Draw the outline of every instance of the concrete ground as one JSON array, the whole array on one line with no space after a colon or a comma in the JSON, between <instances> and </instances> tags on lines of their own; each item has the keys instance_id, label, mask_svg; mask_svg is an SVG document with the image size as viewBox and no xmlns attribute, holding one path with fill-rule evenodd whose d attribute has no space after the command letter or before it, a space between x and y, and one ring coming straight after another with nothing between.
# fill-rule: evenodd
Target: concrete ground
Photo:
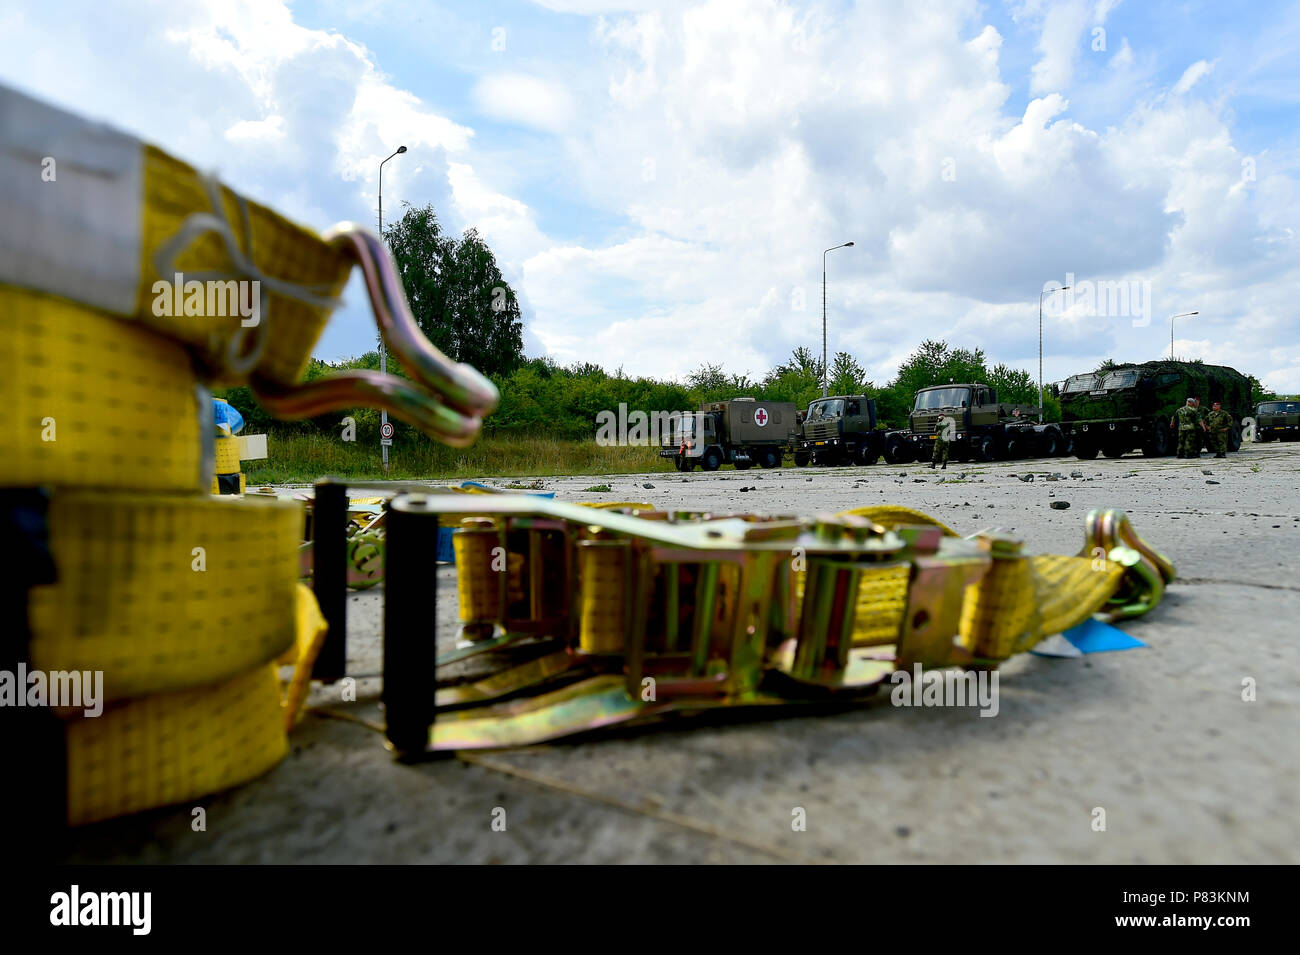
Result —
<instances>
[{"instance_id":1,"label":"concrete ground","mask_svg":"<svg viewBox=\"0 0 1300 955\"><path fill-rule=\"evenodd\" d=\"M1245 863L1300 862L1300 444L1248 445L1225 460L1063 459L951 466L945 474L916 465L543 479L561 500L642 500L677 508L713 507L806 515L877 502L915 506L966 534L994 525L1012 528L1037 553L1076 553L1085 513L1094 506L1122 507L1143 536L1176 563L1179 577L1151 615L1122 625L1147 648L1064 660L1022 655L1002 667L1000 714L982 719L974 709L893 708L885 697L854 711L652 730L414 765L397 764L365 721L379 721L377 679L359 679L357 703L340 703L338 687L318 688L311 701L346 718L309 714L293 736L291 757L258 781L199 802L207 810L207 831L193 832L189 804L74 831L68 859L79 862L889 862ZM381 588L349 596L349 670L356 675L379 671ZM449 645L454 624L454 570L440 570L440 644ZM1245 679L1254 680L1256 700L1243 701ZM791 827L798 808L806 815L806 831ZM1105 831L1093 829L1097 808L1105 810ZM584 489L611 484L607 496ZM1034 471L1032 484L1013 477Z\"/></svg>"}]
</instances>

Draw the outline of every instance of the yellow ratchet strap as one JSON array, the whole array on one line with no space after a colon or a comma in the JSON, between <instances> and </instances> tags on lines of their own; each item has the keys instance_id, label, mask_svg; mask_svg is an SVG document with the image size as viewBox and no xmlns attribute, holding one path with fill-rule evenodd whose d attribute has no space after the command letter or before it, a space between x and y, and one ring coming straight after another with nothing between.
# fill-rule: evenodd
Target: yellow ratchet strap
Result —
<instances>
[{"instance_id":1,"label":"yellow ratchet strap","mask_svg":"<svg viewBox=\"0 0 1300 955\"><path fill-rule=\"evenodd\" d=\"M294 641L299 539L303 520L301 504L253 495L246 498L58 491L51 498L48 522L51 549L58 571L58 582L33 588L29 595L32 664L43 670L103 671L105 698L114 700L193 687L226 679L281 655Z\"/></svg>"},{"instance_id":2,"label":"yellow ratchet strap","mask_svg":"<svg viewBox=\"0 0 1300 955\"><path fill-rule=\"evenodd\" d=\"M210 413L205 392L198 387L188 355L178 343L143 328L126 326L96 311L58 297L0 284L0 406L5 410L6 450L0 457L0 486L50 485L194 492L207 486L212 471L203 467L201 415Z\"/></svg>"},{"instance_id":3,"label":"yellow ratchet strap","mask_svg":"<svg viewBox=\"0 0 1300 955\"><path fill-rule=\"evenodd\" d=\"M69 825L81 825L158 806L191 800L253 779L276 765L288 752L277 669L268 662L217 683L172 692L151 694L107 706L99 717L79 716L66 721L67 771L67 817Z\"/></svg>"},{"instance_id":4,"label":"yellow ratchet strap","mask_svg":"<svg viewBox=\"0 0 1300 955\"><path fill-rule=\"evenodd\" d=\"M964 539L930 516L904 508L869 506L813 519L645 510L597 511L555 501L497 496L471 502L447 494L403 497L392 505L409 520L463 518L456 545L462 629L460 646L437 660L440 669L487 650L503 652L495 669L438 689L438 706L451 709L432 724L429 750L535 743L619 723L723 706L788 705L838 695L847 699L872 694L896 669L955 667L987 669L1099 613L1112 620L1144 613L1158 602L1174 573L1172 565L1135 533L1122 511L1098 510L1087 514L1079 555L1025 555L1022 542L995 527ZM556 598L547 605L526 597L547 572ZM545 548L534 539L539 532L551 535ZM389 739L410 740L405 727ZM548 648L522 647L541 639Z\"/></svg>"}]
</instances>

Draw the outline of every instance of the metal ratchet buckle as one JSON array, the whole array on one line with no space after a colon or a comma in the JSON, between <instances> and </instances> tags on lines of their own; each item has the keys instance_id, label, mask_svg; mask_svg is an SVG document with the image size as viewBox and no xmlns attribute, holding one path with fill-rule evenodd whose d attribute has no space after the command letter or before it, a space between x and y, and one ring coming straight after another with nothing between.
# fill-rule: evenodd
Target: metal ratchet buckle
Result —
<instances>
[{"instance_id":1,"label":"metal ratchet buckle","mask_svg":"<svg viewBox=\"0 0 1300 955\"><path fill-rule=\"evenodd\" d=\"M1109 559L1125 568L1120 588L1107 602L1106 615L1112 621L1138 616L1145 613L1162 599L1166 585L1176 577L1173 564L1138 535L1124 512L1116 509L1102 510L1089 511L1086 519L1084 547L1079 557L1095 557L1098 549Z\"/></svg>"},{"instance_id":2,"label":"metal ratchet buckle","mask_svg":"<svg viewBox=\"0 0 1300 955\"><path fill-rule=\"evenodd\" d=\"M431 494L404 498L393 506L463 516L457 551L462 626L457 650L438 659L438 710L471 706L435 729L434 749L554 737L670 710L789 703L869 695L900 665L945 666L972 662L957 637L964 590L988 570L992 557L979 543L946 536L934 526L905 526L890 530L853 515L824 515L812 520L686 511L597 510L533 497L475 497ZM454 668L489 650L497 668L454 682ZM483 705L546 686L535 704L519 700ZM509 722L532 726L512 736Z\"/></svg>"},{"instance_id":3,"label":"metal ratchet buckle","mask_svg":"<svg viewBox=\"0 0 1300 955\"><path fill-rule=\"evenodd\" d=\"M493 383L469 365L453 362L425 338L411 314L401 282L387 250L375 234L351 224L330 230L324 237L327 243L352 255L360 266L380 335L412 380L408 380L368 369L340 372L303 384L284 385L255 374L250 383L259 402L273 415L284 420L311 417L333 410L361 407L378 407L451 447L468 447L477 437L484 417L496 408L500 394Z\"/></svg>"}]
</instances>

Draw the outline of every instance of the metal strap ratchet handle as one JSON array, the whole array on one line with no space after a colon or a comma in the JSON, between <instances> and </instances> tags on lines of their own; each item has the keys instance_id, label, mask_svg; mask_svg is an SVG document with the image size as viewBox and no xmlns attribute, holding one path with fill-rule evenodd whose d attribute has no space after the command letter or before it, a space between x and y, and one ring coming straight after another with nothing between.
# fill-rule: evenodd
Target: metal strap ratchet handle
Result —
<instances>
[{"instance_id":1,"label":"metal strap ratchet handle","mask_svg":"<svg viewBox=\"0 0 1300 955\"><path fill-rule=\"evenodd\" d=\"M500 395L494 384L470 365L453 362L425 338L411 314L402 285L391 259L379 238L363 228L351 225L337 227L325 235L326 242L353 255L360 265L377 324L384 341L413 380L370 370L340 372L308 383L284 386L255 375L251 384L259 402L274 416L290 420L310 417L334 410L363 406L380 408L451 447L468 447L479 434L483 417L495 409Z\"/></svg>"}]
</instances>

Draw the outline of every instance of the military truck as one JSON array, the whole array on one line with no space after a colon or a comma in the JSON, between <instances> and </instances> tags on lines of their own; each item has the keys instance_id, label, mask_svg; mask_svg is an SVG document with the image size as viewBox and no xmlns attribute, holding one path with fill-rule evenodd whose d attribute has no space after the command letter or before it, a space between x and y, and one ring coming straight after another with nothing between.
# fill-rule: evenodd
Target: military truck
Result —
<instances>
[{"instance_id":1,"label":"military truck","mask_svg":"<svg viewBox=\"0 0 1300 955\"><path fill-rule=\"evenodd\" d=\"M884 457L893 465L931 457L938 430L949 427L950 456L958 460L988 461L1029 456L1053 456L1065 453L1067 442L1058 425L1036 423L1037 409L1028 405L1016 405L999 402L997 390L984 383L952 383L920 389L916 392L908 429L888 433L885 438Z\"/></svg>"},{"instance_id":2,"label":"military truck","mask_svg":"<svg viewBox=\"0 0 1300 955\"><path fill-rule=\"evenodd\" d=\"M826 397L813 401L802 417L798 439L795 446L794 459L795 466L845 464L871 465L878 461L884 449L885 433L878 430L874 399L862 395Z\"/></svg>"},{"instance_id":3,"label":"military truck","mask_svg":"<svg viewBox=\"0 0 1300 955\"><path fill-rule=\"evenodd\" d=\"M1081 461L1095 458L1099 452L1115 459L1137 448L1150 457L1169 455L1176 449L1176 435L1169 423L1174 412L1191 396L1200 397L1202 414L1209 412L1214 401L1219 401L1235 422L1229 433L1228 450L1237 451L1241 443L1241 419L1252 411L1250 381L1232 368L1195 362L1159 360L1140 364L1122 365L1068 377L1061 389L1062 427L1072 440L1074 452Z\"/></svg>"},{"instance_id":4,"label":"military truck","mask_svg":"<svg viewBox=\"0 0 1300 955\"><path fill-rule=\"evenodd\" d=\"M1300 440L1300 400L1275 400L1260 403L1255 410L1256 425L1255 430L1255 440L1262 442L1277 440Z\"/></svg>"},{"instance_id":5,"label":"military truck","mask_svg":"<svg viewBox=\"0 0 1300 955\"><path fill-rule=\"evenodd\" d=\"M684 412L670 415L661 434L660 456L672 458L678 471L692 471L697 464L707 471L715 471L724 464L731 463L737 470L746 470L756 463L765 468L781 467L784 454L791 450L798 434L794 402L761 402L747 396L724 401L704 403L697 413Z\"/></svg>"}]
</instances>

